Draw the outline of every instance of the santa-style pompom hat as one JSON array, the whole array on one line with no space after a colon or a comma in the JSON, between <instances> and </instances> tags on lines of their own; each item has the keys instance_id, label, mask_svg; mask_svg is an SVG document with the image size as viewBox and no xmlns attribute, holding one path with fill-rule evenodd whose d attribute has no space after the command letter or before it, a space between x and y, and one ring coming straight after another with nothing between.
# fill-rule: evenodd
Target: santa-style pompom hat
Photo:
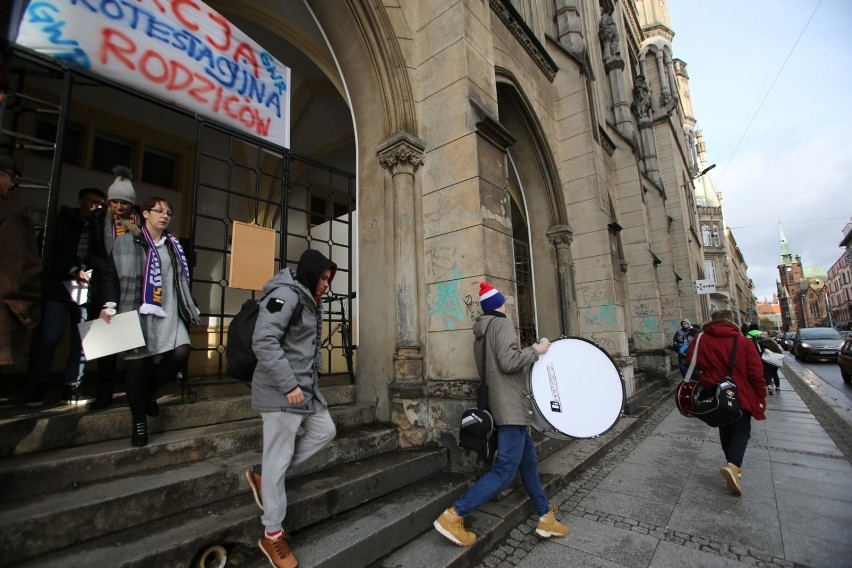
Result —
<instances>
[{"instance_id":1,"label":"santa-style pompom hat","mask_svg":"<svg viewBox=\"0 0 852 568\"><path fill-rule=\"evenodd\" d=\"M505 297L495 288L486 282L480 282L480 305L483 312L493 311L501 307L505 302Z\"/></svg>"}]
</instances>

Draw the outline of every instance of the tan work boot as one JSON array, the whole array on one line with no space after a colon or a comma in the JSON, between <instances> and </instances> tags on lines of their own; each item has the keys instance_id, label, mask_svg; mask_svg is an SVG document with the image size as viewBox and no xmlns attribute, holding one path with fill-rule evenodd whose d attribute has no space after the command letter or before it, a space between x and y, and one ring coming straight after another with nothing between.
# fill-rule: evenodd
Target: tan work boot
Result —
<instances>
[{"instance_id":1,"label":"tan work boot","mask_svg":"<svg viewBox=\"0 0 852 568\"><path fill-rule=\"evenodd\" d=\"M290 536L282 531L274 538L268 538L265 534L258 542L258 546L274 568L298 568L299 563L298 559L289 547L287 540Z\"/></svg>"},{"instance_id":2,"label":"tan work boot","mask_svg":"<svg viewBox=\"0 0 852 568\"><path fill-rule=\"evenodd\" d=\"M245 477L253 495L255 501L258 507L263 510L261 487L262 479L261 475L256 472L253 466L248 466L245 471Z\"/></svg>"},{"instance_id":3,"label":"tan work boot","mask_svg":"<svg viewBox=\"0 0 852 568\"><path fill-rule=\"evenodd\" d=\"M433 526L439 533L455 544L461 546L468 547L474 544L476 540L476 535L464 528L464 518L457 514L453 506L443 512L441 516L433 522Z\"/></svg>"},{"instance_id":4,"label":"tan work boot","mask_svg":"<svg viewBox=\"0 0 852 568\"><path fill-rule=\"evenodd\" d=\"M554 537L563 537L567 536L569 532L569 528L558 520L555 514L557 510L555 506L553 509L544 516L540 518L536 531L539 536L545 538Z\"/></svg>"},{"instance_id":5,"label":"tan work boot","mask_svg":"<svg viewBox=\"0 0 852 568\"><path fill-rule=\"evenodd\" d=\"M742 490L740 468L733 464L728 463L720 469L720 473L725 480L728 490L735 495L742 495L743 491Z\"/></svg>"}]
</instances>

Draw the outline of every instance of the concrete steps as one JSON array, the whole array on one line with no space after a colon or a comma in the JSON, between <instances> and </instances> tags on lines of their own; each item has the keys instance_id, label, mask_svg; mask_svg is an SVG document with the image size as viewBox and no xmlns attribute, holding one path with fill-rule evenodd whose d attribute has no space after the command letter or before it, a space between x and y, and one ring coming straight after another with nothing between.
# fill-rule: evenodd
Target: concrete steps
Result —
<instances>
[{"instance_id":1,"label":"concrete steps","mask_svg":"<svg viewBox=\"0 0 852 568\"><path fill-rule=\"evenodd\" d=\"M366 564L351 564L352 568L367 566L371 568L462 568L474 565L512 530L532 515L532 507L522 487L516 486L515 490L503 495L501 499L490 502L465 519L465 526L477 535L477 540L473 546L466 548L455 546L433 530L429 530L379 559ZM628 436L643 423L644 419L662 405L671 404L674 387L666 386L652 391L632 415L624 417L610 431L596 439L575 440L545 458L540 456L540 470L545 493L549 496L556 494L586 469L590 467L616 444Z\"/></svg>"},{"instance_id":2,"label":"concrete steps","mask_svg":"<svg viewBox=\"0 0 852 568\"><path fill-rule=\"evenodd\" d=\"M0 422L0 457L79 446L109 440L122 439L129 440L131 429L131 418L126 406L117 406L106 411L89 412L84 407L6 419ZM250 392L245 394L204 400L189 404L179 404L179 397L173 395L160 399L160 416L148 420L150 434L233 422L258 418L258 414L251 409ZM354 400L354 385L324 387L323 392L331 407L349 404ZM355 409L349 409L346 414L348 421L340 424L373 421L375 412L371 405L363 405Z\"/></svg>"},{"instance_id":3,"label":"concrete steps","mask_svg":"<svg viewBox=\"0 0 852 568\"><path fill-rule=\"evenodd\" d=\"M30 560L21 566L60 567L76 567L105 566L126 568L133 567L185 567L202 551L211 545L221 545L228 549L238 548L251 554L262 530L258 510L242 477L234 474L234 479L240 479L240 491L237 495L200 507L138 525L130 529L111 534ZM284 524L288 531L298 531L309 525L314 525L313 532L303 531L302 535L322 533L324 527L337 522L346 512L383 497L404 487L421 487L423 478L441 471L447 464L446 451L438 449L422 450L400 450L325 469L310 476L303 476L288 483L288 517ZM445 491L456 490L461 482L457 480L455 485L442 485ZM359 525L362 520L356 515L349 524ZM440 494L438 489L433 488L433 493Z\"/></svg>"}]
</instances>

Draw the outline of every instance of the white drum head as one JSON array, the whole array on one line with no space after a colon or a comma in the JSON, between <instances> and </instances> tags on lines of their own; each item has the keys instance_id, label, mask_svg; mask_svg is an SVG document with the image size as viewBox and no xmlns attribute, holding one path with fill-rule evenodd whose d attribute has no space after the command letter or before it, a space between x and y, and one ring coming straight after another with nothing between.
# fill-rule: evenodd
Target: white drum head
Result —
<instances>
[{"instance_id":1,"label":"white drum head","mask_svg":"<svg viewBox=\"0 0 852 568\"><path fill-rule=\"evenodd\" d=\"M608 431L620 418L624 403L624 390L618 368L608 354L593 343L582 338L563 338L553 342L547 353L541 355L530 371L530 391L533 403L537 408L542 419L556 430L572 438L591 438ZM538 428L543 434L548 435L546 429Z\"/></svg>"}]
</instances>

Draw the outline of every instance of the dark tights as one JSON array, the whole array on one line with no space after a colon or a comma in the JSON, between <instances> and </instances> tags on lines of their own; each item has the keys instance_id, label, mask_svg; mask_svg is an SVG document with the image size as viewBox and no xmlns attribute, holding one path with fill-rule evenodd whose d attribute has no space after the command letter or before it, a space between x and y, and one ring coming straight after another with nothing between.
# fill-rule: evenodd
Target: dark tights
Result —
<instances>
[{"instance_id":1,"label":"dark tights","mask_svg":"<svg viewBox=\"0 0 852 568\"><path fill-rule=\"evenodd\" d=\"M175 378L177 374L183 367L188 359L190 352L190 345L184 344L177 347L171 351L151 357L129 360L127 366L125 383L128 401L131 411L134 423L146 422L146 409L152 397L155 397L158 390L163 384Z\"/></svg>"}]
</instances>

